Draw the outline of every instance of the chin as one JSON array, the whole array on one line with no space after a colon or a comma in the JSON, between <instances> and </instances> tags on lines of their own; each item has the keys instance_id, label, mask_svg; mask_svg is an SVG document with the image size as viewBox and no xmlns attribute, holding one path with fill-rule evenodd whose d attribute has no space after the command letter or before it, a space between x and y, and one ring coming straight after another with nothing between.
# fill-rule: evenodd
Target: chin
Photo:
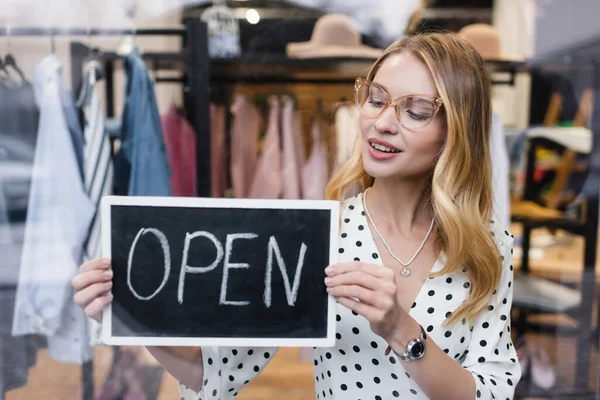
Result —
<instances>
[{"instance_id":1,"label":"chin","mask_svg":"<svg viewBox=\"0 0 600 400\"><path fill-rule=\"evenodd\" d=\"M424 167L415 170L414 166L410 167L410 163L406 163L407 159L385 160L380 160L374 159L369 153L365 154L363 151L363 166L366 173L375 179L407 179L411 180L416 179L424 179L427 174L428 169Z\"/></svg>"},{"instance_id":2,"label":"chin","mask_svg":"<svg viewBox=\"0 0 600 400\"><path fill-rule=\"evenodd\" d=\"M369 154L363 154L363 166L367 174L372 177L376 179L389 178L399 177L403 175L403 170L402 166L397 163L393 163L389 161L381 161L372 159Z\"/></svg>"}]
</instances>

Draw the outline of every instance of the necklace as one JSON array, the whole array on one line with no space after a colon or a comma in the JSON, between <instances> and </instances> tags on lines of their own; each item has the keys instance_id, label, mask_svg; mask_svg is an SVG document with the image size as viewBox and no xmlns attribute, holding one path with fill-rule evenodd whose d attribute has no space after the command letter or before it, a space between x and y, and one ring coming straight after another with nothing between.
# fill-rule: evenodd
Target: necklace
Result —
<instances>
[{"instance_id":1,"label":"necklace","mask_svg":"<svg viewBox=\"0 0 600 400\"><path fill-rule=\"evenodd\" d=\"M434 224L435 219L433 218L429 229L419 248L409 261L405 263L397 256L393 252L374 222L367 207L366 196L369 189L367 188L363 195L363 207L367 216L373 227L375 231L387 249L390 255L403 266L403 268L400 273L404 277L408 277L411 273L409 267L417 256L422 250L432 231Z\"/></svg>"}]
</instances>

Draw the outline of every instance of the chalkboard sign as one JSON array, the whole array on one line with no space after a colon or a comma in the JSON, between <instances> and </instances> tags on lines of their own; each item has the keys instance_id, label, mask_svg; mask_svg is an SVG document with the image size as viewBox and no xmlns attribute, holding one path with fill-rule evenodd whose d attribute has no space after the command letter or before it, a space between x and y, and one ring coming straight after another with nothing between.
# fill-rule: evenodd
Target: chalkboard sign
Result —
<instances>
[{"instance_id":1,"label":"chalkboard sign","mask_svg":"<svg viewBox=\"0 0 600 400\"><path fill-rule=\"evenodd\" d=\"M113 301L103 314L103 342L112 345L179 345L268 346L333 346L335 339L335 300L327 294L324 282L326 266L336 262L339 221L339 203L332 201L223 199L107 196L102 201L103 254L112 260L113 278Z\"/></svg>"}]
</instances>

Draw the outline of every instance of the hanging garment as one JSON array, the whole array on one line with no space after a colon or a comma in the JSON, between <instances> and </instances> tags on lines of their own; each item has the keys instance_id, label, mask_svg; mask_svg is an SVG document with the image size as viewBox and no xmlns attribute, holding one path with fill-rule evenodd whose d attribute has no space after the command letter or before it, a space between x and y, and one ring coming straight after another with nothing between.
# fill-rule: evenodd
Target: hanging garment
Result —
<instances>
[{"instance_id":1,"label":"hanging garment","mask_svg":"<svg viewBox=\"0 0 600 400\"><path fill-rule=\"evenodd\" d=\"M14 309L24 235L24 220L28 203L32 168L39 121L39 114L32 85L26 81L17 87L8 87L0 84L0 156L0 303L2 307L0 311L0 400L4 400L6 392L27 385L29 369L36 363L36 352L39 346L35 336L31 335L14 337L11 331L14 314Z\"/></svg>"},{"instance_id":2,"label":"hanging garment","mask_svg":"<svg viewBox=\"0 0 600 400\"><path fill-rule=\"evenodd\" d=\"M112 194L113 170L112 152L110 139L104 125L104 112L97 88L97 80L95 68L92 64L88 64L85 69L83 85L80 94L84 128L83 132L85 143L83 151L84 165L84 179L85 191L95 207L94 217L89 227L85 247L85 260L102 257L102 238L100 205L102 197ZM100 324L90 318L88 327L90 340L90 345L98 344L100 336Z\"/></svg>"},{"instance_id":3,"label":"hanging garment","mask_svg":"<svg viewBox=\"0 0 600 400\"><path fill-rule=\"evenodd\" d=\"M210 134L211 158L211 196L220 198L225 197L225 193L227 189L227 164L225 126L225 107L214 103L210 105L210 120L211 130Z\"/></svg>"},{"instance_id":4,"label":"hanging garment","mask_svg":"<svg viewBox=\"0 0 600 400\"><path fill-rule=\"evenodd\" d=\"M258 145L259 135L262 123L260 113L254 104L246 97L241 95L237 95L231 107L231 112L233 115L231 134L231 165L230 170L234 197L239 198L245 198L248 196L258 161Z\"/></svg>"},{"instance_id":5,"label":"hanging garment","mask_svg":"<svg viewBox=\"0 0 600 400\"><path fill-rule=\"evenodd\" d=\"M186 119L182 111L176 105L171 105L165 115L161 118L164 137L170 167L172 172L170 179L171 187L175 196L184 196L191 197L196 196L196 135L192 127Z\"/></svg>"},{"instance_id":6,"label":"hanging garment","mask_svg":"<svg viewBox=\"0 0 600 400\"><path fill-rule=\"evenodd\" d=\"M497 114L493 112L492 119L492 124L490 138L490 152L492 164L493 211L495 219L507 229L510 225L510 209L509 174L510 172L509 159L501 117Z\"/></svg>"},{"instance_id":7,"label":"hanging garment","mask_svg":"<svg viewBox=\"0 0 600 400\"><path fill-rule=\"evenodd\" d=\"M40 112L39 130L35 152L31 187L12 331L13 335L40 334L47 336L50 355L58 361L80 363L91 359L91 350L88 345L86 318L82 309L76 306L72 299L73 293L71 282L83 260L83 247L88 228L94 213L94 206L85 192L79 171L75 152L61 101L62 80L60 75L62 68L57 56L48 56L37 66L35 73L35 93Z\"/></svg>"},{"instance_id":8,"label":"hanging garment","mask_svg":"<svg viewBox=\"0 0 600 400\"><path fill-rule=\"evenodd\" d=\"M356 140L360 136L359 117L359 111L355 106L344 105L339 107L335 115L336 141L336 170L338 169L351 158Z\"/></svg>"},{"instance_id":9,"label":"hanging garment","mask_svg":"<svg viewBox=\"0 0 600 400\"><path fill-rule=\"evenodd\" d=\"M0 245L9 245L13 244L13 241L8 213L7 203L2 178L0 178Z\"/></svg>"},{"instance_id":10,"label":"hanging garment","mask_svg":"<svg viewBox=\"0 0 600 400\"><path fill-rule=\"evenodd\" d=\"M70 92L63 86L60 87L60 97L64 116L66 120L69 133L77 163L77 169L80 175L80 178L83 183L84 180L84 170L83 149L84 145L83 138L83 133L73 98Z\"/></svg>"},{"instance_id":11,"label":"hanging garment","mask_svg":"<svg viewBox=\"0 0 600 400\"><path fill-rule=\"evenodd\" d=\"M113 168L111 143L104 125L104 110L96 86L96 79L93 67L88 67L85 78L90 80L90 85L86 90L86 99L82 106L85 144L84 149L84 178L85 190L95 207L94 218L88 233L85 250L86 260L102 256L101 235L101 218L99 210L101 198L112 194Z\"/></svg>"},{"instance_id":12,"label":"hanging garment","mask_svg":"<svg viewBox=\"0 0 600 400\"><path fill-rule=\"evenodd\" d=\"M299 166L299 175L301 174L300 170L302 165L306 162L306 158L305 141L302 129L302 123L300 111L296 108L294 108L293 119L293 129L294 147L295 151L296 161Z\"/></svg>"},{"instance_id":13,"label":"hanging garment","mask_svg":"<svg viewBox=\"0 0 600 400\"><path fill-rule=\"evenodd\" d=\"M123 195L150 196L172 196L172 190L170 184L170 172L156 100L154 86L144 62L140 56L138 50L134 49L124 57L124 68L127 78L127 83L125 95L125 103L122 119L121 144L115 159L115 194Z\"/></svg>"},{"instance_id":14,"label":"hanging garment","mask_svg":"<svg viewBox=\"0 0 600 400\"><path fill-rule=\"evenodd\" d=\"M27 145L33 148L36 143L39 119L39 111L36 105L33 86L28 82L24 82L21 86L15 87L8 87L0 84L0 121L2 121L0 128L1 134L23 142Z\"/></svg>"},{"instance_id":15,"label":"hanging garment","mask_svg":"<svg viewBox=\"0 0 600 400\"><path fill-rule=\"evenodd\" d=\"M320 200L325 198L325 190L328 180L327 152L320 134L319 120L315 118L311 125L311 133L312 143L311 152L308 159L304 164L302 170L302 189L303 199L312 200Z\"/></svg>"},{"instance_id":16,"label":"hanging garment","mask_svg":"<svg viewBox=\"0 0 600 400\"><path fill-rule=\"evenodd\" d=\"M283 199L301 199L300 186L300 165L297 158L296 141L294 131L295 122L294 117L294 100L288 96L283 97L282 128L283 154L283 166L282 170L283 180Z\"/></svg>"},{"instance_id":17,"label":"hanging garment","mask_svg":"<svg viewBox=\"0 0 600 400\"><path fill-rule=\"evenodd\" d=\"M36 355L37 349L41 346L36 337L30 335L15 337L11 335L11 324L3 322L12 319L15 300L15 293L13 289L0 289L0 302L3 306L0 309L0 327L0 400L4 400L6 392L26 385L28 380L29 369L36 364Z\"/></svg>"},{"instance_id":18,"label":"hanging garment","mask_svg":"<svg viewBox=\"0 0 600 400\"><path fill-rule=\"evenodd\" d=\"M249 196L250 198L277 199L281 196L283 187L282 176L282 157L280 140L279 123L280 106L277 98L273 96L269 98L270 109L269 114L267 130L263 145L263 148L252 184Z\"/></svg>"}]
</instances>

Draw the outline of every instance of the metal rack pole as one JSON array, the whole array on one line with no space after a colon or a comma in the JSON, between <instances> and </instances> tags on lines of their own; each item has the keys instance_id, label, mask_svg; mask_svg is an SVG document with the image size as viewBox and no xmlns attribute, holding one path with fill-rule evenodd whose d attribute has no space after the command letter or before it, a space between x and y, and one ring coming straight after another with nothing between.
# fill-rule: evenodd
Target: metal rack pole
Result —
<instances>
[{"instance_id":1,"label":"metal rack pole","mask_svg":"<svg viewBox=\"0 0 600 400\"><path fill-rule=\"evenodd\" d=\"M211 197L211 169L210 156L211 152L210 139L210 112L209 67L210 60L208 49L207 27L206 23L197 19L189 19L185 21L187 34L184 38L184 46L188 52L187 86L184 90L184 105L188 113L188 118L196 133L196 156L197 164L196 168L197 196L202 197Z\"/></svg>"},{"instance_id":2,"label":"metal rack pole","mask_svg":"<svg viewBox=\"0 0 600 400\"><path fill-rule=\"evenodd\" d=\"M0 29L0 36L119 36L134 35L157 36L182 36L185 32L184 28L135 29L122 29L68 28L36 28L32 27L20 28L11 28L5 27Z\"/></svg>"}]
</instances>

